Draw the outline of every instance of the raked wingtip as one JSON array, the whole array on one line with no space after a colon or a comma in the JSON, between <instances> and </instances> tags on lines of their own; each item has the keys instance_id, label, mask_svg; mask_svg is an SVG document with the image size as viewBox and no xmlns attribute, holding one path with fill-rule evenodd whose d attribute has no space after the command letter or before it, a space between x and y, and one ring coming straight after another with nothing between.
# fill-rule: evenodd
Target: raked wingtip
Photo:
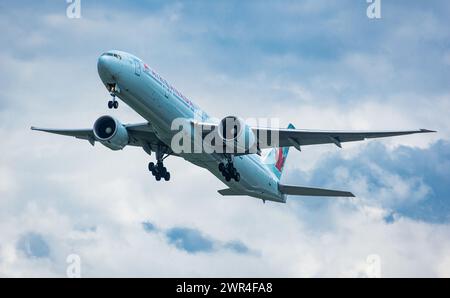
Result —
<instances>
[{"instance_id":1,"label":"raked wingtip","mask_svg":"<svg viewBox=\"0 0 450 298\"><path fill-rule=\"evenodd\" d=\"M438 132L434 130L424 129L420 129L421 132L426 133L436 133Z\"/></svg>"}]
</instances>

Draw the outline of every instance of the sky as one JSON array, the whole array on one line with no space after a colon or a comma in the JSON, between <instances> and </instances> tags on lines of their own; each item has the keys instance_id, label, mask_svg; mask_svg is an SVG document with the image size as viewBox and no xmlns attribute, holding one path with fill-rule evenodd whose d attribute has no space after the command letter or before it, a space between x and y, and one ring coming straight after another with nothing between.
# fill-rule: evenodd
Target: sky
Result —
<instances>
[{"instance_id":1,"label":"sky","mask_svg":"<svg viewBox=\"0 0 450 298\"><path fill-rule=\"evenodd\" d=\"M63 0L43 1L0 1L0 140L0 277L66 277L69 255L79 255L82 277L371 277L371 260L377 259L381 277L450 277L450 43L450 3L446 1L382 0L381 19L368 19L366 0L320 1L193 1L81 1L81 19L71 19L66 16L67 3ZM223 198L216 192L225 186L208 172L177 158L168 158L165 163L172 175L170 183L156 182L147 170L147 163L153 159L140 148L126 148L120 152L114 152L98 144L93 148L88 142L29 131L30 126L73 128L89 128L99 116L109 113L124 123L142 122L142 118L123 103L118 110L107 110L108 94L98 77L96 63L99 55L110 49L120 49L137 55L212 116L277 117L283 127L291 122L299 129L373 130L429 128L439 133L343 144L343 150L333 145L311 146L290 152L282 179L286 183L349 190L357 195L355 199L337 199L290 197L287 204L267 203L248 197Z\"/></svg>"}]
</instances>

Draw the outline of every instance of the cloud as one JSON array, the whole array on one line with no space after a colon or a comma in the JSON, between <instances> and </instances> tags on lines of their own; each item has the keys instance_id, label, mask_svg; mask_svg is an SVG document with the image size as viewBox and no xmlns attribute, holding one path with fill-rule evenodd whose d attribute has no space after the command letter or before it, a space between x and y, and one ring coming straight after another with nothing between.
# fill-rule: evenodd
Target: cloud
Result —
<instances>
[{"instance_id":1,"label":"cloud","mask_svg":"<svg viewBox=\"0 0 450 298\"><path fill-rule=\"evenodd\" d=\"M238 240L228 241L224 243L203 234L200 230L187 227L174 227L164 230L158 229L155 224L148 221L146 221L142 224L145 231L149 233L162 232L164 235L168 243L183 251L194 254L197 253L210 253L219 251L225 249L240 254L248 254L252 252L245 244Z\"/></svg>"},{"instance_id":2,"label":"cloud","mask_svg":"<svg viewBox=\"0 0 450 298\"><path fill-rule=\"evenodd\" d=\"M415 219L433 222L448 223L450 219L450 187L447 181L450 174L450 142L441 140L425 149L401 146L391 150L378 142L369 143L361 149L356 150L347 157L342 156L339 152L329 154L318 163L312 172L299 173L304 179L303 183L307 185L319 185L352 190L366 204L373 204L380 207L390 209L401 215ZM296 172L286 174L294 184L294 178L299 176Z\"/></svg>"},{"instance_id":3,"label":"cloud","mask_svg":"<svg viewBox=\"0 0 450 298\"><path fill-rule=\"evenodd\" d=\"M239 241L230 241L226 243L225 243L224 247L233 251L237 253L245 254L250 253L250 249L243 243Z\"/></svg>"},{"instance_id":4,"label":"cloud","mask_svg":"<svg viewBox=\"0 0 450 298\"><path fill-rule=\"evenodd\" d=\"M368 255L380 255L382 276L449 276L448 172L450 93L447 80L450 70L446 61L450 29L446 26L450 5L447 1L403 3L393 2L383 3L383 19L378 22L368 21L365 15L366 2L289 1L245 2L224 1L185 3L165 1L134 1L82 2L82 20L70 20L65 17L66 3L25 1L0 6L0 25L7 30L0 37L3 48L0 58L0 134L3 150L0 156L0 276L65 276L67 254L79 254L82 261L82 277L125 276L266 277L365 276ZM29 132L29 125L57 127L90 127L97 117L104 114L109 96L96 74L96 60L101 53L112 48L122 49L140 56L187 96L214 116L237 115L245 117L280 117L282 127L291 121L299 128L340 129L404 129L424 127L439 130L436 135L403 137L364 144L346 144L340 152L333 146L309 146L290 153L284 178L291 183L348 189L359 195L356 200L291 198L286 205L265 204L251 198L223 198L215 192L224 185L208 172L177 158L167 158L166 163L172 174L171 183L156 183L146 171L146 164L152 157L135 147L116 152L73 139ZM124 104L118 111L107 111L125 122L141 122L142 118Z\"/></svg>"},{"instance_id":5,"label":"cloud","mask_svg":"<svg viewBox=\"0 0 450 298\"><path fill-rule=\"evenodd\" d=\"M48 245L44 238L39 234L31 232L24 235L22 235L17 244L17 249L23 252L27 257L32 258L44 258L50 256L50 250Z\"/></svg>"},{"instance_id":6,"label":"cloud","mask_svg":"<svg viewBox=\"0 0 450 298\"><path fill-rule=\"evenodd\" d=\"M151 233L149 232L153 232L157 231L157 230L156 226L152 223L148 221L144 222L142 224L145 231Z\"/></svg>"},{"instance_id":7,"label":"cloud","mask_svg":"<svg viewBox=\"0 0 450 298\"><path fill-rule=\"evenodd\" d=\"M174 245L178 248L186 251L190 253L203 252L210 252L214 249L212 241L204 236L198 231L194 229L176 227L169 230L166 234L170 243Z\"/></svg>"}]
</instances>

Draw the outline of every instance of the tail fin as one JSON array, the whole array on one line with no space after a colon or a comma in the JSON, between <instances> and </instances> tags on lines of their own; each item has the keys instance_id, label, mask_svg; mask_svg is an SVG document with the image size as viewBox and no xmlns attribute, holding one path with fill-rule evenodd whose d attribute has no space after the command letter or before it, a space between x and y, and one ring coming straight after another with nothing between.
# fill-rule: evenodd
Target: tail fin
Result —
<instances>
[{"instance_id":1,"label":"tail fin","mask_svg":"<svg viewBox=\"0 0 450 298\"><path fill-rule=\"evenodd\" d=\"M263 159L263 163L276 175L279 180L280 178L284 168L285 162L289 152L289 147L282 147L280 148L274 148L269 151L264 157ZM289 123L288 128L289 129L295 129L294 125Z\"/></svg>"}]
</instances>

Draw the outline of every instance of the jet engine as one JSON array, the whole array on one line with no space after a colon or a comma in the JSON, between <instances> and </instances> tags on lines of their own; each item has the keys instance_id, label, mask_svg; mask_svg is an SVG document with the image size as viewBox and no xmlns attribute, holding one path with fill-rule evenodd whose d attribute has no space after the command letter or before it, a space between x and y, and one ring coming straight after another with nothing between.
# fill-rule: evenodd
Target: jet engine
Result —
<instances>
[{"instance_id":1,"label":"jet engine","mask_svg":"<svg viewBox=\"0 0 450 298\"><path fill-rule=\"evenodd\" d=\"M129 136L126 127L122 124L116 119L110 116L103 116L95 121L94 125L93 130L96 140L105 146L113 150L120 150L124 148L128 144L129 140Z\"/></svg>"},{"instance_id":2,"label":"jet engine","mask_svg":"<svg viewBox=\"0 0 450 298\"><path fill-rule=\"evenodd\" d=\"M222 140L225 152L234 153L234 152L241 153L247 152L254 149L256 154L256 137L252 129L241 119L237 117L233 116L229 116L222 119L219 124L218 131L219 136Z\"/></svg>"}]
</instances>

